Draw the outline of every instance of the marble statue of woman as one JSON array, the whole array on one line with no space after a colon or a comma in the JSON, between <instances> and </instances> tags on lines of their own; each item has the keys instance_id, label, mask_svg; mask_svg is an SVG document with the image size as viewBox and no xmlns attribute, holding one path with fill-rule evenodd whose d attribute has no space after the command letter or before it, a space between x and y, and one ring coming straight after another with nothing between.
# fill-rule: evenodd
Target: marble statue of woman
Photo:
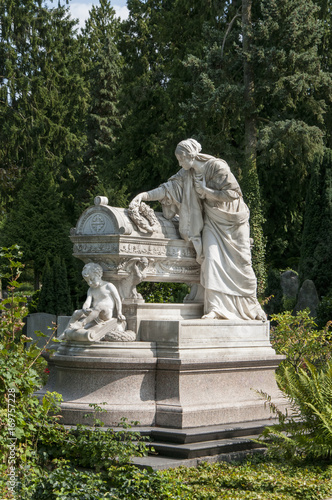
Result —
<instances>
[{"instance_id":1,"label":"marble statue of woman","mask_svg":"<svg viewBox=\"0 0 332 500\"><path fill-rule=\"evenodd\" d=\"M193 243L197 256L197 260L201 265L200 283L204 288L204 319L219 319L266 320L266 316L256 297L257 282L251 263L249 217L249 210L243 199L240 186L224 160L200 153L202 147L195 139L186 139L177 145L175 154L181 168L176 174L158 188L151 191L141 193L132 200L131 207L145 201L161 201L164 216L169 219L179 214L179 230L182 238Z\"/></svg>"}]
</instances>

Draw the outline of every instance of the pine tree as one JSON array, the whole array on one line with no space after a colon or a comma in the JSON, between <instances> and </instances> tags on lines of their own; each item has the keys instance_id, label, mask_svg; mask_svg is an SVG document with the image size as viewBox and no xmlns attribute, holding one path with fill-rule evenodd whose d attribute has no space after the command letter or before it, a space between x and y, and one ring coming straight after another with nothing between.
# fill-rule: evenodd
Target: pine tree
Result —
<instances>
[{"instance_id":1,"label":"pine tree","mask_svg":"<svg viewBox=\"0 0 332 500\"><path fill-rule=\"evenodd\" d=\"M302 244L301 249L300 272L300 277L301 281L308 279L313 280L320 297L327 295L332 292L332 266L331 262L332 248L332 150L326 149L324 155L315 158L313 165L307 194Z\"/></svg>"},{"instance_id":2,"label":"pine tree","mask_svg":"<svg viewBox=\"0 0 332 500\"><path fill-rule=\"evenodd\" d=\"M213 145L219 144L220 156L227 160L243 187L245 197L251 209L252 234L257 242L258 233L258 257L263 255L262 250L264 243L262 232L263 216L266 221L263 226L267 242L267 260L269 265L280 267L295 264L299 257L306 185L307 169L315 154L322 152L325 129L324 112L330 99L327 89L331 86L331 75L322 70L318 51L322 37L321 24L315 2L300 0L264 0L252 3L248 0L241 2L222 3L217 28L207 26L203 33L206 52L202 58L188 57L187 64L192 71L192 96L184 104L185 117L192 127L200 128L200 134ZM264 264L260 257L257 264ZM218 148L210 148L214 153Z\"/></svg>"},{"instance_id":3,"label":"pine tree","mask_svg":"<svg viewBox=\"0 0 332 500\"><path fill-rule=\"evenodd\" d=\"M50 172L42 165L36 165L27 175L21 189L17 195L15 204L6 218L3 230L3 238L5 246L17 243L22 249L24 263L32 266L35 278L35 288L39 289L39 279L47 258L57 255L67 256L70 260L71 246L69 239L70 224L66 220L66 216L61 194Z\"/></svg>"},{"instance_id":4,"label":"pine tree","mask_svg":"<svg viewBox=\"0 0 332 500\"><path fill-rule=\"evenodd\" d=\"M64 259L60 259L60 256L55 256L53 263L53 271L52 276L53 280L53 284L55 295L55 315L71 315L73 311L69 286L67 276L67 271Z\"/></svg>"},{"instance_id":5,"label":"pine tree","mask_svg":"<svg viewBox=\"0 0 332 500\"><path fill-rule=\"evenodd\" d=\"M294 0L265 0L260 3L256 15L260 17L254 28L255 45L253 54L257 83L256 89L257 119L259 126L258 157L258 166L266 217L265 232L268 238L268 257L270 262L277 267L284 267L297 264L300 251L304 204L307 185L308 166L316 154L321 154L323 150L323 138L325 131L324 117L327 94L323 95L325 87L331 85L331 76L322 70L318 51L322 38L322 24L318 17L318 10L314 1Z\"/></svg>"},{"instance_id":6,"label":"pine tree","mask_svg":"<svg viewBox=\"0 0 332 500\"><path fill-rule=\"evenodd\" d=\"M140 191L154 188L177 171L178 167L174 154L176 143L190 136L182 116L180 104L190 92L185 82L189 80L189 71L181 62L189 52L201 53L201 31L204 21L212 18L211 13L203 2L189 2L185 0L128 0L129 19L122 23L119 48L124 58L124 76L120 103L124 118L114 157L109 170L114 181L126 186L127 191L131 197Z\"/></svg>"},{"instance_id":7,"label":"pine tree","mask_svg":"<svg viewBox=\"0 0 332 500\"><path fill-rule=\"evenodd\" d=\"M78 179L77 200L81 207L85 203L91 203L91 198L97 194L103 194L110 195L104 185L108 175L107 171L113 154L114 145L121 126L121 117L118 107L118 95L121 82L122 59L116 45L116 38L119 27L119 21L115 16L115 11L111 6L109 0L101 0L98 7L92 6L88 19L80 37L86 61L86 78L89 83L90 93L90 106L88 111L86 123L87 135L87 144L82 165L82 170Z\"/></svg>"},{"instance_id":8,"label":"pine tree","mask_svg":"<svg viewBox=\"0 0 332 500\"><path fill-rule=\"evenodd\" d=\"M83 76L78 42L75 29L76 21L71 20L68 15L68 8L60 7L49 9L43 6L41 0L16 1L4 0L0 5L1 30L0 39L0 93L1 97L0 108L0 169L7 171L6 200L10 200L9 193L15 198L15 191L27 172L34 169L35 163L42 162L49 170L70 199L75 170L82 145L85 141L84 124L87 102L87 91ZM71 215L72 206L67 213Z\"/></svg>"},{"instance_id":9,"label":"pine tree","mask_svg":"<svg viewBox=\"0 0 332 500\"><path fill-rule=\"evenodd\" d=\"M46 259L45 265L43 269L42 275L42 279L43 285L41 290L37 307L37 311L46 313L51 314L55 314L56 300L56 292L54 288L54 283L53 270L52 270L48 259Z\"/></svg>"}]
</instances>

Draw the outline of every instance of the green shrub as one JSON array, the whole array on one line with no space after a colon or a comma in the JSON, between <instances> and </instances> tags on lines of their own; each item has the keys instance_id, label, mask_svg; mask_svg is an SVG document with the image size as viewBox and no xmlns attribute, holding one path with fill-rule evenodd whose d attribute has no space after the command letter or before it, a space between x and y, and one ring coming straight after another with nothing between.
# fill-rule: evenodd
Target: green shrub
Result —
<instances>
[{"instance_id":1,"label":"green shrub","mask_svg":"<svg viewBox=\"0 0 332 500\"><path fill-rule=\"evenodd\" d=\"M185 296L189 293L189 289L188 285L181 283L164 283L142 282L137 287L137 291L141 293L146 302L151 303L183 303Z\"/></svg>"},{"instance_id":2,"label":"green shrub","mask_svg":"<svg viewBox=\"0 0 332 500\"><path fill-rule=\"evenodd\" d=\"M313 364L322 363L331 357L332 333L329 324L321 330L317 330L317 326L314 320L310 315L308 309L299 311L294 317L289 310L276 315L272 315L271 320L277 324L271 328L271 342L277 354L282 354L286 355L286 362L290 364L296 369L304 365L306 360Z\"/></svg>"},{"instance_id":3,"label":"green shrub","mask_svg":"<svg viewBox=\"0 0 332 500\"><path fill-rule=\"evenodd\" d=\"M118 497L111 492L107 482L103 479L102 474L91 471L80 471L71 466L69 462L65 460L53 461L54 470L48 471L36 468L26 468L27 473L18 484L17 491L20 495L21 500L77 500L118 499Z\"/></svg>"},{"instance_id":4,"label":"green shrub","mask_svg":"<svg viewBox=\"0 0 332 500\"><path fill-rule=\"evenodd\" d=\"M327 323L332 321L332 290L331 290L328 295L324 296L318 306L317 311L317 319L316 317L318 327L321 328L326 327Z\"/></svg>"},{"instance_id":5,"label":"green shrub","mask_svg":"<svg viewBox=\"0 0 332 500\"><path fill-rule=\"evenodd\" d=\"M40 402L35 393L42 386L47 370L47 363L41 355L43 350L37 347L36 342L22 334L23 319L27 312L24 301L17 296L18 282L22 267L18 259L20 255L17 246L1 251L1 270L7 262L8 273L3 271L1 276L6 278L8 285L8 298L2 302L2 309L0 317L0 440L3 450L0 472L0 484L4 498L10 498L10 487L9 478L14 476L17 483L15 494L21 489L22 498L101 498L96 496L99 485L102 498L118 498L109 494L100 477L93 470L84 472L75 470L73 464L94 469L104 469L104 475L111 465L122 465L130 462L132 455L141 456L147 453L148 447L139 433L131 431L128 423L123 419L121 429L104 431L96 426L103 423L96 417L93 427L79 426L75 429L67 429L59 423L61 394L47 392ZM99 405L91 405L97 416L103 411ZM52 334L45 347L51 342ZM40 332L39 336L47 337Z\"/></svg>"},{"instance_id":6,"label":"green shrub","mask_svg":"<svg viewBox=\"0 0 332 500\"><path fill-rule=\"evenodd\" d=\"M71 464L92 469L101 470L105 470L112 465L121 465L128 464L133 456L144 456L148 454L149 448L146 438L136 431L131 430L131 424L127 423L126 419L122 419L117 429L107 428L101 428L96 425L91 426L79 425L72 429L69 429L61 441L53 439L47 440L43 437L39 443L39 450L47 460L58 458L63 458L70 460ZM90 404L98 414L101 409L98 405ZM104 425L98 418L95 423L99 425ZM132 425L137 425L139 422L132 422Z\"/></svg>"},{"instance_id":7,"label":"green shrub","mask_svg":"<svg viewBox=\"0 0 332 500\"><path fill-rule=\"evenodd\" d=\"M128 466L119 468L111 467L108 472L112 487L116 489L119 499L124 500L151 499L165 500L169 499L176 500L191 498L187 486L174 477L170 482L168 475L163 472L155 472L151 470L140 470L133 466Z\"/></svg>"},{"instance_id":8,"label":"green shrub","mask_svg":"<svg viewBox=\"0 0 332 500\"><path fill-rule=\"evenodd\" d=\"M21 465L29 460L35 460L38 439L42 436L54 431L50 426L56 422L58 418L54 415L58 409L61 396L56 393L46 393L41 405L34 393L41 387L41 374L47 370L47 362L41 357L42 350L36 346L36 342L32 342L27 346L31 339L22 334L23 319L27 311L23 300L15 294L19 286L18 279L23 267L18 260L20 253L18 247L14 246L10 248L4 248L0 254L2 261L2 268L4 260L8 265L8 272L3 274L8 281L8 298L2 301L2 312L0 318L0 417L1 421L0 432L0 439L4 446L3 462L19 469ZM15 453L9 453L15 447ZM14 454L15 460L10 459Z\"/></svg>"},{"instance_id":9,"label":"green shrub","mask_svg":"<svg viewBox=\"0 0 332 500\"><path fill-rule=\"evenodd\" d=\"M186 484L190 490L186 499L195 500L281 500L324 500L332 493L332 471L328 464L292 463L263 457L258 459L254 457L242 463L227 463L223 462L212 464L203 463L196 468L184 468L176 469L167 473L170 482L174 478Z\"/></svg>"}]
</instances>

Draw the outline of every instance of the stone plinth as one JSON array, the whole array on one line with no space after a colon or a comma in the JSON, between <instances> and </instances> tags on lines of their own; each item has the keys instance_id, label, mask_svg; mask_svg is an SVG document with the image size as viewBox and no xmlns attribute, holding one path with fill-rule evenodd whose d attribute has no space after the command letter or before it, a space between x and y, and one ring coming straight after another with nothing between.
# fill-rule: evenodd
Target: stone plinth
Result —
<instances>
[{"instance_id":1,"label":"stone plinth","mask_svg":"<svg viewBox=\"0 0 332 500\"><path fill-rule=\"evenodd\" d=\"M84 422L83 415L91 410L89 403L108 403L103 407L108 411L102 418L106 425L116 425L123 416L130 420L138 420L143 427L153 425L174 428L187 428L257 420L269 418L270 413L256 392L261 390L270 395L277 406L283 406L284 402L275 382L275 370L284 356L277 356L269 341L269 324L258 321L239 321L188 319L181 318L186 309L179 305L168 306L168 319L162 319L162 314L157 315L160 305L155 304L155 311L152 304L143 304L137 316L139 325L139 342L98 342L91 344L79 342L64 342L50 361L56 371L52 386L43 389L57 391L63 395L63 422L69 424Z\"/></svg>"},{"instance_id":2,"label":"stone plinth","mask_svg":"<svg viewBox=\"0 0 332 500\"><path fill-rule=\"evenodd\" d=\"M145 342L97 342L92 344L80 342L68 342L62 343L57 352L50 360L51 373L55 372L51 379L52 383L39 392L41 396L46 390L59 392L63 396L62 411L62 424L91 424L91 420L84 419L84 415L94 410L88 405L106 403L102 408L108 411L100 416L105 425L113 426L118 424L123 416L130 421L139 421L141 425L153 425L155 421L155 374L156 364L155 347L153 343Z\"/></svg>"},{"instance_id":3,"label":"stone plinth","mask_svg":"<svg viewBox=\"0 0 332 500\"><path fill-rule=\"evenodd\" d=\"M156 341L158 361L156 388L156 425L177 428L222 424L268 418L269 414L255 390L262 390L270 395L274 401L280 401L281 395L278 390L275 380L275 370L283 357L276 355L269 341L269 324L258 321L196 320L162 321L140 321L140 339L147 341Z\"/></svg>"}]
</instances>

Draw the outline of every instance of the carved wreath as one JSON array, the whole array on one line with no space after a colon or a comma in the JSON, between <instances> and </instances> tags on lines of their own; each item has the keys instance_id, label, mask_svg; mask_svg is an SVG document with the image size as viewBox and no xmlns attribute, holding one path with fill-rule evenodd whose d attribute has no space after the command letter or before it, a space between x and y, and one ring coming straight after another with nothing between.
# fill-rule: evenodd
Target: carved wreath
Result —
<instances>
[{"instance_id":1,"label":"carved wreath","mask_svg":"<svg viewBox=\"0 0 332 500\"><path fill-rule=\"evenodd\" d=\"M157 231L159 224L159 222L155 214L153 209L143 202L139 204L131 205L128 210L128 215L133 222L140 228L150 233Z\"/></svg>"}]
</instances>

